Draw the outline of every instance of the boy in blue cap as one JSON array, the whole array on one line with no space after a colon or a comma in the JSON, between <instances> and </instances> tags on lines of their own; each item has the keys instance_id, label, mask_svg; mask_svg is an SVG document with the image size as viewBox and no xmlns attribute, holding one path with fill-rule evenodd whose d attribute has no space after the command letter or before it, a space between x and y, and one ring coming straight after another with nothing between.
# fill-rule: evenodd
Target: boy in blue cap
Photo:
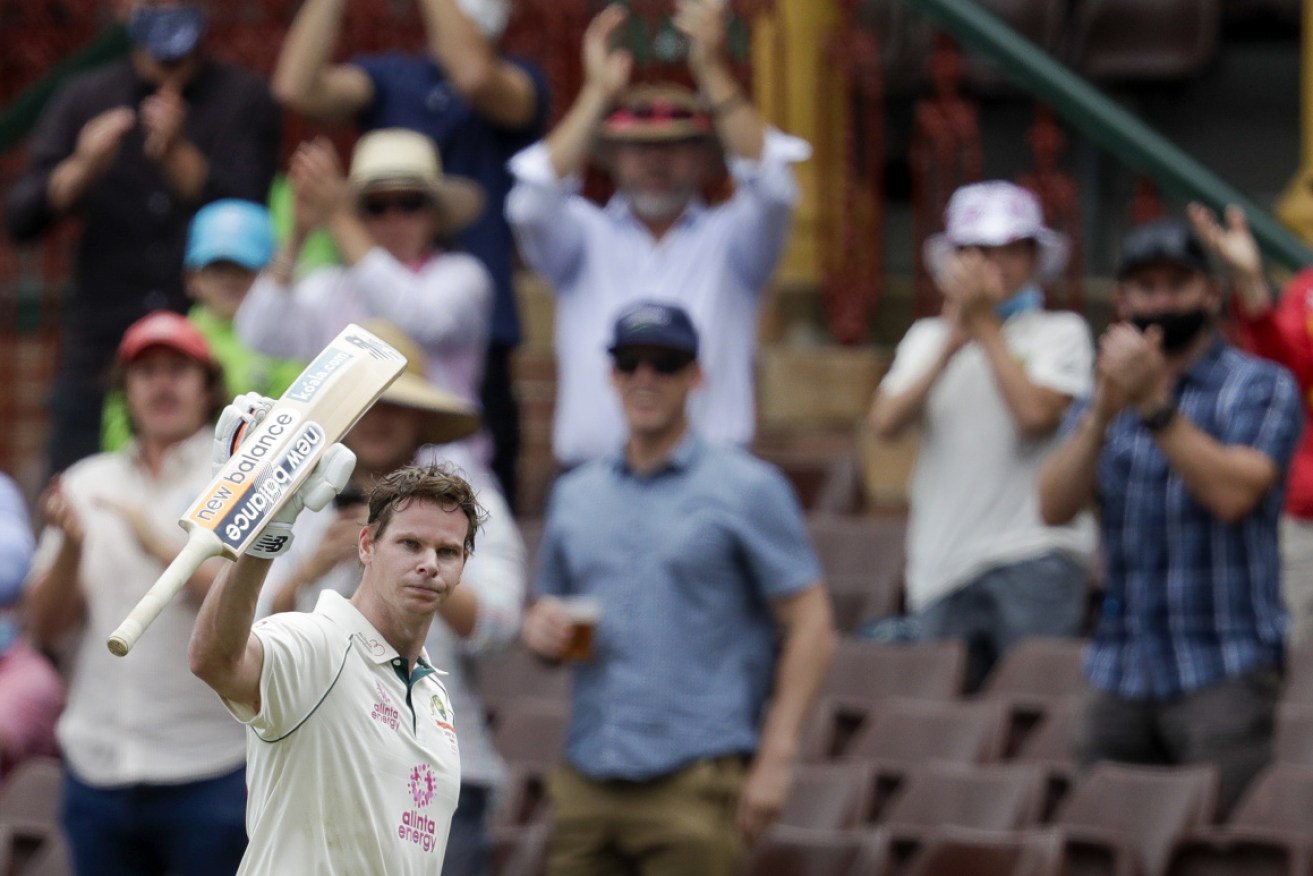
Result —
<instances>
[{"instance_id":1,"label":"boy in blue cap","mask_svg":"<svg viewBox=\"0 0 1313 876\"><path fill-rule=\"evenodd\" d=\"M303 361L272 357L252 350L237 338L232 319L262 269L271 261L275 248L271 219L265 207L247 200L225 199L210 204L198 211L190 225L184 258L186 292L195 302L187 317L199 328L224 371L229 396L253 391L277 399L300 373ZM106 451L121 448L132 432L121 394L115 393L107 400L102 426L102 446Z\"/></svg>"}]
</instances>

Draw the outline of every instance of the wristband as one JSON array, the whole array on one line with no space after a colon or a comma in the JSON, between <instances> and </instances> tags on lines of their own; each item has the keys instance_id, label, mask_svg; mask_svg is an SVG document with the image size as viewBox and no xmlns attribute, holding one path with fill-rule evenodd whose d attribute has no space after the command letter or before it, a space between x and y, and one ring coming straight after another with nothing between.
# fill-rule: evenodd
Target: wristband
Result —
<instances>
[{"instance_id":1,"label":"wristband","mask_svg":"<svg viewBox=\"0 0 1313 876\"><path fill-rule=\"evenodd\" d=\"M1175 420L1177 413L1176 405L1172 402L1168 402L1139 418L1141 423L1150 433L1156 434L1160 432Z\"/></svg>"}]
</instances>

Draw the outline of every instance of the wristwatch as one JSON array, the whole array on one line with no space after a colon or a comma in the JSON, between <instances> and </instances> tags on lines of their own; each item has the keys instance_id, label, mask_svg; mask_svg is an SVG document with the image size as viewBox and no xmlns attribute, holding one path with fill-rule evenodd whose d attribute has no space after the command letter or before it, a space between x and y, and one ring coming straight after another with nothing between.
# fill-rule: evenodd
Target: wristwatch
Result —
<instances>
[{"instance_id":1,"label":"wristwatch","mask_svg":"<svg viewBox=\"0 0 1313 876\"><path fill-rule=\"evenodd\" d=\"M1173 400L1164 403L1147 414L1140 417L1141 424L1150 432L1156 434L1172 423L1177 414L1177 408Z\"/></svg>"}]
</instances>

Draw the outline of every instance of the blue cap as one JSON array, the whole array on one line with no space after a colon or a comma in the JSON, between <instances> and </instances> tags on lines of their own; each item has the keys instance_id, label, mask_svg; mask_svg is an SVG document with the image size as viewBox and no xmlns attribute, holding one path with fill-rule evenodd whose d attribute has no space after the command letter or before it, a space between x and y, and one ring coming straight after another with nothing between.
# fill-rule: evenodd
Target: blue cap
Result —
<instances>
[{"instance_id":1,"label":"blue cap","mask_svg":"<svg viewBox=\"0 0 1313 876\"><path fill-rule=\"evenodd\" d=\"M236 199L225 199L208 204L196 213L190 225L184 261L187 269L197 269L219 261L232 261L252 271L259 271L273 259L275 243L271 218L267 208L255 203Z\"/></svg>"},{"instance_id":2,"label":"blue cap","mask_svg":"<svg viewBox=\"0 0 1313 876\"><path fill-rule=\"evenodd\" d=\"M152 57L162 62L175 62L189 55L200 42L206 27L205 12L197 5L184 3L176 6L144 6L135 8L130 15L127 25L127 32L131 41Z\"/></svg>"},{"instance_id":3,"label":"blue cap","mask_svg":"<svg viewBox=\"0 0 1313 876\"><path fill-rule=\"evenodd\" d=\"M642 301L629 306L620 314L615 323L612 345L607 350L613 354L618 348L632 346L654 346L687 352L696 356L698 349L698 334L687 312L678 306L650 301Z\"/></svg>"}]
</instances>

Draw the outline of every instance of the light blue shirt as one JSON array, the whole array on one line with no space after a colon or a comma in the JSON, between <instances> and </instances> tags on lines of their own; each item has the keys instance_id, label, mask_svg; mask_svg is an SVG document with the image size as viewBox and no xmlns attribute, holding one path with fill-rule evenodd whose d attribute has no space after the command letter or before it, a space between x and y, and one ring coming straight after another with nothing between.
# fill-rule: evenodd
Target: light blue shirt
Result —
<instances>
[{"instance_id":1,"label":"light blue shirt","mask_svg":"<svg viewBox=\"0 0 1313 876\"><path fill-rule=\"evenodd\" d=\"M21 492L13 480L6 475L0 473L0 607L7 606L18 600L33 556L35 541Z\"/></svg>"},{"instance_id":2,"label":"light blue shirt","mask_svg":"<svg viewBox=\"0 0 1313 876\"><path fill-rule=\"evenodd\" d=\"M741 450L713 445L689 434L659 471L640 476L619 455L597 460L562 476L553 490L539 553L537 595L589 594L599 600L602 612L594 637L594 660L575 669L566 760L587 776L640 781L668 774L697 759L756 751L763 705L774 678L777 638L770 601L805 590L821 579L820 565L809 542L802 513L788 482L778 470Z\"/></svg>"}]
</instances>

